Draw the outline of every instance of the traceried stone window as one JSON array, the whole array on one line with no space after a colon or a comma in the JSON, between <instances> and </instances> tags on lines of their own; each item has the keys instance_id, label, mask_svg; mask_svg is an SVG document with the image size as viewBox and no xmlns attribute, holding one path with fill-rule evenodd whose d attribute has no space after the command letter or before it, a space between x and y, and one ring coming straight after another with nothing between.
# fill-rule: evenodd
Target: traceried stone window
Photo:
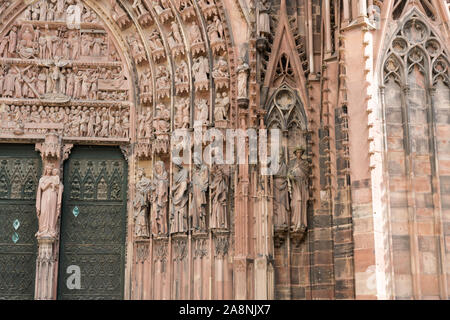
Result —
<instances>
[{"instance_id":1,"label":"traceried stone window","mask_svg":"<svg viewBox=\"0 0 450 320\"><path fill-rule=\"evenodd\" d=\"M414 288L420 285L415 274L440 274L438 265L425 269L427 255L420 246L414 246L415 241L421 242L426 241L428 234L416 226L420 223L433 223L434 219L440 219L441 210L446 208L450 180L447 172L448 160L450 156L449 132L450 98L448 63L447 53L437 34L427 23L426 18L414 10L403 22L391 41L383 65L383 85L382 89L385 144L385 180L389 222L397 227L390 230L393 243L392 263L394 267L400 263L409 265L410 268L393 268L395 282L407 281L409 285L402 288L398 285L394 294L399 299L413 294ZM407 239L409 245L400 247L394 242L401 237ZM427 250L431 251L438 250L438 244L432 244ZM403 231L407 229L407 237Z\"/></svg>"},{"instance_id":2,"label":"traceried stone window","mask_svg":"<svg viewBox=\"0 0 450 320\"><path fill-rule=\"evenodd\" d=\"M439 39L427 24L420 19L418 15L413 14L403 25L392 41L385 60L383 72L384 78L386 108L390 108L394 104L402 103L406 107L410 109L415 106L425 106L430 102L436 106L442 103L432 96L444 96L449 93L449 86L448 61L446 53Z\"/></svg>"}]
</instances>

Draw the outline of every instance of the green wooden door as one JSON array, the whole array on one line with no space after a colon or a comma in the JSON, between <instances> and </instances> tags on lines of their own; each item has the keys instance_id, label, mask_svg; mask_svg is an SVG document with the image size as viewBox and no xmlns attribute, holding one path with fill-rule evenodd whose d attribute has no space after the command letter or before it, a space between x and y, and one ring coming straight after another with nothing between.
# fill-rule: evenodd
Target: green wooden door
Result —
<instances>
[{"instance_id":1,"label":"green wooden door","mask_svg":"<svg viewBox=\"0 0 450 320\"><path fill-rule=\"evenodd\" d=\"M33 145L0 144L0 299L34 299L35 270L37 249L37 242L35 235L38 229L38 220L36 214L35 201L38 182L41 175L41 160Z\"/></svg>"},{"instance_id":2,"label":"green wooden door","mask_svg":"<svg viewBox=\"0 0 450 320\"><path fill-rule=\"evenodd\" d=\"M125 252L126 230L127 184L127 164L118 148L82 146L73 148L69 160L65 162L64 173L64 191L60 238L60 255L58 283L58 299L123 299L124 285ZM81 287L77 289L74 277L78 273L74 269L79 268L81 277L80 281Z\"/></svg>"}]
</instances>

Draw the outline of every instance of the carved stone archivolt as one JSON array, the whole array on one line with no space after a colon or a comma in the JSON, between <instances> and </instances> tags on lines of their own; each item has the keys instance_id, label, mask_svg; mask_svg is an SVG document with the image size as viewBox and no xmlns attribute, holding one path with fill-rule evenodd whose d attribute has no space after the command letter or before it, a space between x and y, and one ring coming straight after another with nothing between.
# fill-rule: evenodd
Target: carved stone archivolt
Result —
<instances>
[{"instance_id":1,"label":"carved stone archivolt","mask_svg":"<svg viewBox=\"0 0 450 320\"><path fill-rule=\"evenodd\" d=\"M169 181L168 174L162 161L158 161L155 165L153 175L153 179L150 190L151 190L151 231L154 236L163 236L167 235L168 231L168 223L169 189Z\"/></svg>"}]
</instances>

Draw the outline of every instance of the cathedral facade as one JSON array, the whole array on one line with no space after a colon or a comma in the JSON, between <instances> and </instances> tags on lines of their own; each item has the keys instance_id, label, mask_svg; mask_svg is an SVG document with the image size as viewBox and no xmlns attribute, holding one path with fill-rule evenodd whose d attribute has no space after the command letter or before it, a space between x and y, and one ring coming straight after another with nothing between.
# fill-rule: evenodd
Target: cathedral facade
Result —
<instances>
[{"instance_id":1,"label":"cathedral facade","mask_svg":"<svg viewBox=\"0 0 450 320\"><path fill-rule=\"evenodd\" d=\"M0 0L0 299L155 299L293 299L449 299L450 285L450 84L449 80L450 0Z\"/></svg>"}]
</instances>

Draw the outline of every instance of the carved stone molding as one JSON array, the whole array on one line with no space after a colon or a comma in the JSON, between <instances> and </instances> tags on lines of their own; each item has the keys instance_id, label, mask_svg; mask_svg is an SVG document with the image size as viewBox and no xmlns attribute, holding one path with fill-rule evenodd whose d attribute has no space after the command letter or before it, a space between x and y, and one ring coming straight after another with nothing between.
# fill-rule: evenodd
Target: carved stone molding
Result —
<instances>
[{"instance_id":1,"label":"carved stone molding","mask_svg":"<svg viewBox=\"0 0 450 320\"><path fill-rule=\"evenodd\" d=\"M215 246L215 257L221 259L222 259L228 254L229 246L229 237L227 236L217 236L214 238Z\"/></svg>"},{"instance_id":2,"label":"carved stone molding","mask_svg":"<svg viewBox=\"0 0 450 320\"><path fill-rule=\"evenodd\" d=\"M149 252L150 242L149 240L145 240L141 239L143 240L137 240L135 241L136 251L136 262L138 263L142 263L147 260L149 256Z\"/></svg>"},{"instance_id":3,"label":"carved stone molding","mask_svg":"<svg viewBox=\"0 0 450 320\"><path fill-rule=\"evenodd\" d=\"M67 160L69 157L72 149L74 145L72 144L64 144L62 154L62 160L63 162Z\"/></svg>"}]
</instances>

